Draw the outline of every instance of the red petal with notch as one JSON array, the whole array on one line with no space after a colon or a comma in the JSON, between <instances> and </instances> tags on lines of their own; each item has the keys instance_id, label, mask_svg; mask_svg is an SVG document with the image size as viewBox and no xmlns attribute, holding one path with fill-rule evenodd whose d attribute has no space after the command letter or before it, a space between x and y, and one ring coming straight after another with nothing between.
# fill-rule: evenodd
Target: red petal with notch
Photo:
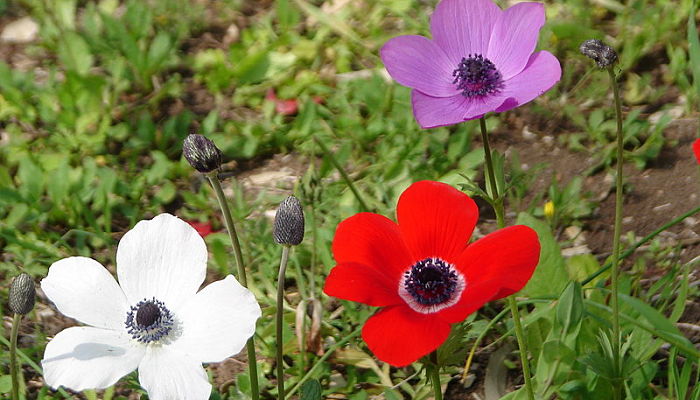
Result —
<instances>
[{"instance_id":1,"label":"red petal with notch","mask_svg":"<svg viewBox=\"0 0 700 400\"><path fill-rule=\"evenodd\" d=\"M700 139L696 139L693 144L692 146L694 154L698 164L700 164Z\"/></svg>"},{"instance_id":2,"label":"red petal with notch","mask_svg":"<svg viewBox=\"0 0 700 400\"><path fill-rule=\"evenodd\" d=\"M398 281L379 269L362 264L348 262L339 264L332 269L325 282L324 291L327 295L336 297L342 299L363 303L372 306L385 306L404 303L398 294Z\"/></svg>"},{"instance_id":3,"label":"red petal with notch","mask_svg":"<svg viewBox=\"0 0 700 400\"><path fill-rule=\"evenodd\" d=\"M368 319L362 330L362 336L370 349L379 359L397 367L405 366L414 362L438 348L447 338L450 332L450 324L432 315L426 315L417 313L405 306L391 306L383 309Z\"/></svg>"},{"instance_id":4,"label":"red petal with notch","mask_svg":"<svg viewBox=\"0 0 700 400\"><path fill-rule=\"evenodd\" d=\"M411 254L413 262L430 257L439 257L446 261L451 262L464 250L472 233L478 218L478 209L475 203L469 196L446 184L432 181L421 181L415 183L405 190L398 201L397 216L400 232Z\"/></svg>"},{"instance_id":5,"label":"red petal with notch","mask_svg":"<svg viewBox=\"0 0 700 400\"><path fill-rule=\"evenodd\" d=\"M460 255L455 263L456 267L464 274L468 286L490 281L499 282L500 288L491 300L495 300L515 293L522 289L532 276L539 261L540 251L540 244L536 231L524 225L516 225L496 231L469 245L465 251Z\"/></svg>"},{"instance_id":6,"label":"red petal with notch","mask_svg":"<svg viewBox=\"0 0 700 400\"><path fill-rule=\"evenodd\" d=\"M377 269L398 283L402 273L412 264L407 248L400 235L398 226L394 222L383 216L371 213L360 213L346 219L338 225L332 245L332 250L337 264L352 263L362 264Z\"/></svg>"}]
</instances>

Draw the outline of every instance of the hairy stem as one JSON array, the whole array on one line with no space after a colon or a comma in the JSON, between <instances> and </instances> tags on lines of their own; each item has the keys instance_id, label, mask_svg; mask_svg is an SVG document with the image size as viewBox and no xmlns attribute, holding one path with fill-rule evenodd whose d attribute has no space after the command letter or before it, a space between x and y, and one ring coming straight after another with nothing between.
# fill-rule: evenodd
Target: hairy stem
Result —
<instances>
[{"instance_id":1,"label":"hairy stem","mask_svg":"<svg viewBox=\"0 0 700 400\"><path fill-rule=\"evenodd\" d=\"M220 181L216 172L213 172L206 175L215 192L217 200L223 215L225 224L234 252L238 274L238 279L242 286L247 287L247 281L245 268L240 243L232 217ZM259 400L259 388L256 355L254 338L254 334L247 342L246 346L247 350L249 371L251 387L251 392L253 400Z\"/></svg>"},{"instance_id":2,"label":"hairy stem","mask_svg":"<svg viewBox=\"0 0 700 400\"><path fill-rule=\"evenodd\" d=\"M283 320L283 312L284 290L285 274L290 248L288 245L283 245L278 277L277 298L276 321L276 352L277 374L278 398L283 400L285 391L284 386L283 336L282 328Z\"/></svg>"},{"instance_id":3,"label":"hairy stem","mask_svg":"<svg viewBox=\"0 0 700 400\"><path fill-rule=\"evenodd\" d=\"M609 66L608 71L614 95L617 127L616 185L615 208L615 213L612 256L611 281L611 286L612 298L611 296L613 336L612 340L614 369L616 378L621 378L620 357L620 328L618 294L618 280L620 257L620 241L622 222L623 182L623 148L624 140L623 136L621 103L619 91L614 71L612 66ZM615 379L613 382L613 394L615 399L620 399L622 396L622 383L620 379Z\"/></svg>"},{"instance_id":4,"label":"hairy stem","mask_svg":"<svg viewBox=\"0 0 700 400\"><path fill-rule=\"evenodd\" d=\"M498 188L495 176L494 167L489 142L488 134L484 117L481 117L480 124L482 137L485 154L485 159L488 182L490 186L494 209L497 219L498 229L505 228L504 211L504 203L498 192ZM521 320L518 306L514 296L509 296L507 299L514 322L515 332L519 347L520 356L526 391L528 395L528 400L534 400L534 393L530 373L527 346L522 328Z\"/></svg>"},{"instance_id":5,"label":"hairy stem","mask_svg":"<svg viewBox=\"0 0 700 400\"><path fill-rule=\"evenodd\" d=\"M19 381L18 376L19 372L16 354L17 350L17 340L19 327L22 315L17 313L14 313L11 331L10 346L10 370L12 386L12 400L19 400Z\"/></svg>"}]
</instances>

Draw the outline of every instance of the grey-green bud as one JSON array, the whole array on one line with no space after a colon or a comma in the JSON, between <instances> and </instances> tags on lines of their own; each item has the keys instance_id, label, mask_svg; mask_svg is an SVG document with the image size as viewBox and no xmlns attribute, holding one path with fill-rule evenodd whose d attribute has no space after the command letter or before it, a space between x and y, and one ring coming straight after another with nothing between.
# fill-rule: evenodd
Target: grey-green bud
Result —
<instances>
[{"instance_id":1,"label":"grey-green bud","mask_svg":"<svg viewBox=\"0 0 700 400\"><path fill-rule=\"evenodd\" d=\"M190 134L185 139L183 143L183 154L186 159L193 168L202 173L208 173L218 169L221 165L221 152L212 141L202 135L196 134Z\"/></svg>"},{"instance_id":2,"label":"grey-green bud","mask_svg":"<svg viewBox=\"0 0 700 400\"><path fill-rule=\"evenodd\" d=\"M9 293L9 307L12 312L19 314L27 314L33 309L35 302L35 285L33 280L27 273L23 273L15 277L10 286Z\"/></svg>"},{"instance_id":3,"label":"grey-green bud","mask_svg":"<svg viewBox=\"0 0 700 400\"><path fill-rule=\"evenodd\" d=\"M617 59L617 54L613 48L596 39L591 39L583 42L580 46L580 52L584 55L594 60L600 68L606 68L613 64Z\"/></svg>"},{"instance_id":4,"label":"grey-green bud","mask_svg":"<svg viewBox=\"0 0 700 400\"><path fill-rule=\"evenodd\" d=\"M302 242L304 235L304 218L303 209L298 199L293 196L288 196L280 205L275 216L273 230L273 235L274 239L278 244L289 245L297 245Z\"/></svg>"}]
</instances>

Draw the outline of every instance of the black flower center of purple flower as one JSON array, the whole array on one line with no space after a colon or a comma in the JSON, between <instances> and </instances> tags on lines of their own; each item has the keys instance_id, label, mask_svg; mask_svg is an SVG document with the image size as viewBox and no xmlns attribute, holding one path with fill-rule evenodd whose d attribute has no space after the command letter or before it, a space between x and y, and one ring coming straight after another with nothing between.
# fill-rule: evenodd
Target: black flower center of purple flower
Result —
<instances>
[{"instance_id":1,"label":"black flower center of purple flower","mask_svg":"<svg viewBox=\"0 0 700 400\"><path fill-rule=\"evenodd\" d=\"M497 93L503 88L503 82L501 73L491 61L480 54L471 54L467 57L462 59L458 66L453 72L453 82L464 97L469 98L486 96L487 95Z\"/></svg>"},{"instance_id":2,"label":"black flower center of purple flower","mask_svg":"<svg viewBox=\"0 0 700 400\"><path fill-rule=\"evenodd\" d=\"M460 282L457 273L452 265L438 258L428 258L418 262L411 267L411 269L405 272L403 283L405 290L418 304L425 306L437 305L446 302L451 299L457 290Z\"/></svg>"},{"instance_id":3,"label":"black flower center of purple flower","mask_svg":"<svg viewBox=\"0 0 700 400\"><path fill-rule=\"evenodd\" d=\"M143 343L149 343L157 341L167 336L172 331L175 324L175 319L163 302L153 298L150 300L145 299L130 308L125 323L126 328L129 334L136 340Z\"/></svg>"}]
</instances>

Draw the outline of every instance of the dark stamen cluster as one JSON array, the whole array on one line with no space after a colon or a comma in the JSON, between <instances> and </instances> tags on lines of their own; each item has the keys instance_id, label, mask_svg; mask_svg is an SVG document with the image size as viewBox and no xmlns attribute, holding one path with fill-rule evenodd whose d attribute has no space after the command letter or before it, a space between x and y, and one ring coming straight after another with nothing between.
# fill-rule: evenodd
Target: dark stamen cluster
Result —
<instances>
[{"instance_id":1,"label":"dark stamen cluster","mask_svg":"<svg viewBox=\"0 0 700 400\"><path fill-rule=\"evenodd\" d=\"M458 66L453 72L453 83L465 98L480 97L499 92L503 86L502 76L493 63L488 59L479 54L471 54L467 57L462 59Z\"/></svg>"},{"instance_id":2,"label":"dark stamen cluster","mask_svg":"<svg viewBox=\"0 0 700 400\"><path fill-rule=\"evenodd\" d=\"M458 283L458 277L451 265L438 258L428 258L414 264L411 269L405 272L405 276L404 285L407 292L421 305L434 305L442 303L450 299L456 290Z\"/></svg>"},{"instance_id":3,"label":"dark stamen cluster","mask_svg":"<svg viewBox=\"0 0 700 400\"><path fill-rule=\"evenodd\" d=\"M150 343L161 339L169 334L173 328L175 323L174 318L170 311L165 307L164 303L153 298L150 300L144 299L136 305L131 307L130 311L128 312L125 324L128 332L134 339L144 343Z\"/></svg>"}]
</instances>

